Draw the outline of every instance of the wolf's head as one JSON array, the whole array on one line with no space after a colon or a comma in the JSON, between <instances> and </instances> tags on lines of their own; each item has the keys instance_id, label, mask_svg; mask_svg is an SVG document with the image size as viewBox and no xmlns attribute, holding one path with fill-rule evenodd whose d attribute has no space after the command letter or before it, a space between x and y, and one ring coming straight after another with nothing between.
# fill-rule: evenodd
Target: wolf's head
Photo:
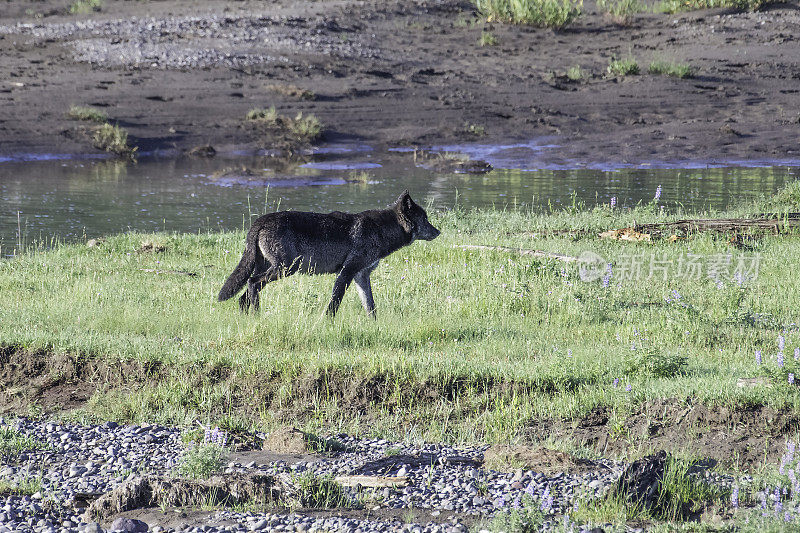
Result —
<instances>
[{"instance_id":1,"label":"wolf's head","mask_svg":"<svg viewBox=\"0 0 800 533\"><path fill-rule=\"evenodd\" d=\"M398 198L393 206L395 210L399 215L406 228L411 234L413 239L417 239L432 240L440 235L440 231L431 224L424 209L414 202L407 189Z\"/></svg>"}]
</instances>

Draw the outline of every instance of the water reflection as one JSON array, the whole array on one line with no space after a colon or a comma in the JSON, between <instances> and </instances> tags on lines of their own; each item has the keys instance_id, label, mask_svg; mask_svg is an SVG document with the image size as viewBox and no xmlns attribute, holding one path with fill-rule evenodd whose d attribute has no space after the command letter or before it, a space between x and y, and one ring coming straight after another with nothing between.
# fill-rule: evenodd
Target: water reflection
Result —
<instances>
[{"instance_id":1,"label":"water reflection","mask_svg":"<svg viewBox=\"0 0 800 533\"><path fill-rule=\"evenodd\" d=\"M449 207L456 201L467 207L545 209L569 204L574 196L590 206L617 198L617 205L624 207L652 199L658 184L663 186L661 202L668 210L680 204L689 209L723 208L733 202L773 192L798 177L799 167L668 169L572 170L496 170L484 175L441 174L415 166L411 153L355 150L317 155L312 166L298 162L287 164L263 158L167 159L141 160L136 166L108 160L15 161L0 164L0 244L4 253L22 241L78 240L128 230L153 231L160 230L188 232L235 229L249 226L249 214L281 209L354 211L384 206L407 187L420 202L431 201L434 206Z\"/></svg>"}]
</instances>

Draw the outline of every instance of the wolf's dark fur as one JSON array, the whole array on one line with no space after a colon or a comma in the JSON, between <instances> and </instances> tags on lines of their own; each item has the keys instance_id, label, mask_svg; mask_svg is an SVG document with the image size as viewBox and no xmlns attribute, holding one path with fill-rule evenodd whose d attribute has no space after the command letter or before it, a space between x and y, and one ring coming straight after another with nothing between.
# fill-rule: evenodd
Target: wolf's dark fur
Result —
<instances>
[{"instance_id":1,"label":"wolf's dark fur","mask_svg":"<svg viewBox=\"0 0 800 533\"><path fill-rule=\"evenodd\" d=\"M333 212L329 214L285 211L264 215L254 222L246 237L245 250L240 262L225 282L218 296L219 301L230 299L243 287L248 286L238 302L245 313L251 305L256 311L259 306L259 292L267 283L298 272L310 274L338 273L333 288L333 292L327 311L331 316L336 313L347 287L354 280L365 311L374 316L374 305L369 274L377 267L380 260L416 239L433 240L441 232L429 223L425 210L415 203L406 190L393 205L381 210L370 210L359 213Z\"/></svg>"}]
</instances>

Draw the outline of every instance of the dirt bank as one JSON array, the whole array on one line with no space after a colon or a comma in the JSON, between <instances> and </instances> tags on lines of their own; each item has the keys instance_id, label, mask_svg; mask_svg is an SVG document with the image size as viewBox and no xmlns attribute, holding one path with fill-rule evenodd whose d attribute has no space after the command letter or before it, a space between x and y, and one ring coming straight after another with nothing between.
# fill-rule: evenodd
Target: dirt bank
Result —
<instances>
[{"instance_id":1,"label":"dirt bank","mask_svg":"<svg viewBox=\"0 0 800 533\"><path fill-rule=\"evenodd\" d=\"M65 0L5 2L0 12L0 110L0 155L29 152L96 153L65 113L71 104L96 105L127 130L141 150L187 150L207 142L221 150L256 148L265 145L241 121L249 109L274 105L284 114L313 113L327 126L323 141L355 140L391 146L470 141L493 142L548 136L560 147L547 151L544 163L652 160L800 158L798 100L800 77L800 14L795 3L780 4L755 14L713 10L676 15L640 14L625 28L598 15L593 2L586 2L582 19L562 32L478 22L471 3L457 0L396 2L341 0L305 2L204 2L199 9L194 1L137 2L106 0L99 13L68 15ZM697 74L685 80L646 73L653 59L688 63ZM623 77L605 75L611 57L637 59L643 74ZM492 31L499 44L481 47L478 42L482 31ZM564 73L578 64L585 77L571 82Z\"/></svg>"}]
</instances>

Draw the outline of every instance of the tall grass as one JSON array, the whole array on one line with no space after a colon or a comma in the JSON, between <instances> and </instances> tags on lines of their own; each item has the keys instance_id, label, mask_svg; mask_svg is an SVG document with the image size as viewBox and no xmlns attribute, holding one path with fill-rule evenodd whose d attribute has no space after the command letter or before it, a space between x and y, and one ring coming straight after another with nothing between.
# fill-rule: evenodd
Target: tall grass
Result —
<instances>
[{"instance_id":1,"label":"tall grass","mask_svg":"<svg viewBox=\"0 0 800 533\"><path fill-rule=\"evenodd\" d=\"M0 334L4 344L29 353L61 354L112 363L138 361L158 370L157 379L138 381L135 387L100 389L86 409L102 418L179 423L220 417L231 423L274 424L288 410L298 424L313 432L347 431L352 433L452 441L508 441L531 419L579 416L600 405L624 411L650 399L672 397L736 406L766 404L797 411L800 398L781 373L774 372L777 335L784 334L787 354L800 345L796 302L800 300L800 281L789 268L800 261L800 240L772 234L755 239L751 251L733 249L727 237L703 234L674 242L628 243L597 238L599 231L688 215L682 212L665 216L652 204L631 209L570 210L544 215L523 212L454 210L430 213L443 235L431 242L416 243L386 258L372 275L378 321L365 316L354 290L349 290L335 319L323 317L333 281L333 276L295 276L269 284L262 292L262 313L256 316L239 314L235 301L215 302L215 294L239 259L244 232L183 235L130 233L112 236L98 246L64 245L0 261L0 291L4 296ZM463 249L468 244L530 248L577 256L591 250L613 266L610 280L581 281L579 265L500 251ZM677 273L689 253L704 265L730 257L727 271L693 276ZM734 278L734 267L742 255L759 257L759 273L741 281ZM737 379L763 375L773 387L739 388ZM781 193L780 210L795 210L796 191ZM159 242L164 251L147 251L142 241ZM631 272L632 257L644 265L634 278ZM758 366L753 355L762 349L765 363ZM648 267L669 264L667 275ZM746 210L761 213L769 201ZM721 214L730 217L747 211L742 209Z\"/></svg>"},{"instance_id":2,"label":"tall grass","mask_svg":"<svg viewBox=\"0 0 800 533\"><path fill-rule=\"evenodd\" d=\"M729 8L744 11L756 11L767 5L777 3L782 3L784 0L662 0L658 7L661 12L668 13L715 8Z\"/></svg>"},{"instance_id":3,"label":"tall grass","mask_svg":"<svg viewBox=\"0 0 800 533\"><path fill-rule=\"evenodd\" d=\"M582 0L474 0L474 4L480 13L490 21L510 22L516 24L524 24L559 29L564 27L571 23L581 14Z\"/></svg>"}]
</instances>

